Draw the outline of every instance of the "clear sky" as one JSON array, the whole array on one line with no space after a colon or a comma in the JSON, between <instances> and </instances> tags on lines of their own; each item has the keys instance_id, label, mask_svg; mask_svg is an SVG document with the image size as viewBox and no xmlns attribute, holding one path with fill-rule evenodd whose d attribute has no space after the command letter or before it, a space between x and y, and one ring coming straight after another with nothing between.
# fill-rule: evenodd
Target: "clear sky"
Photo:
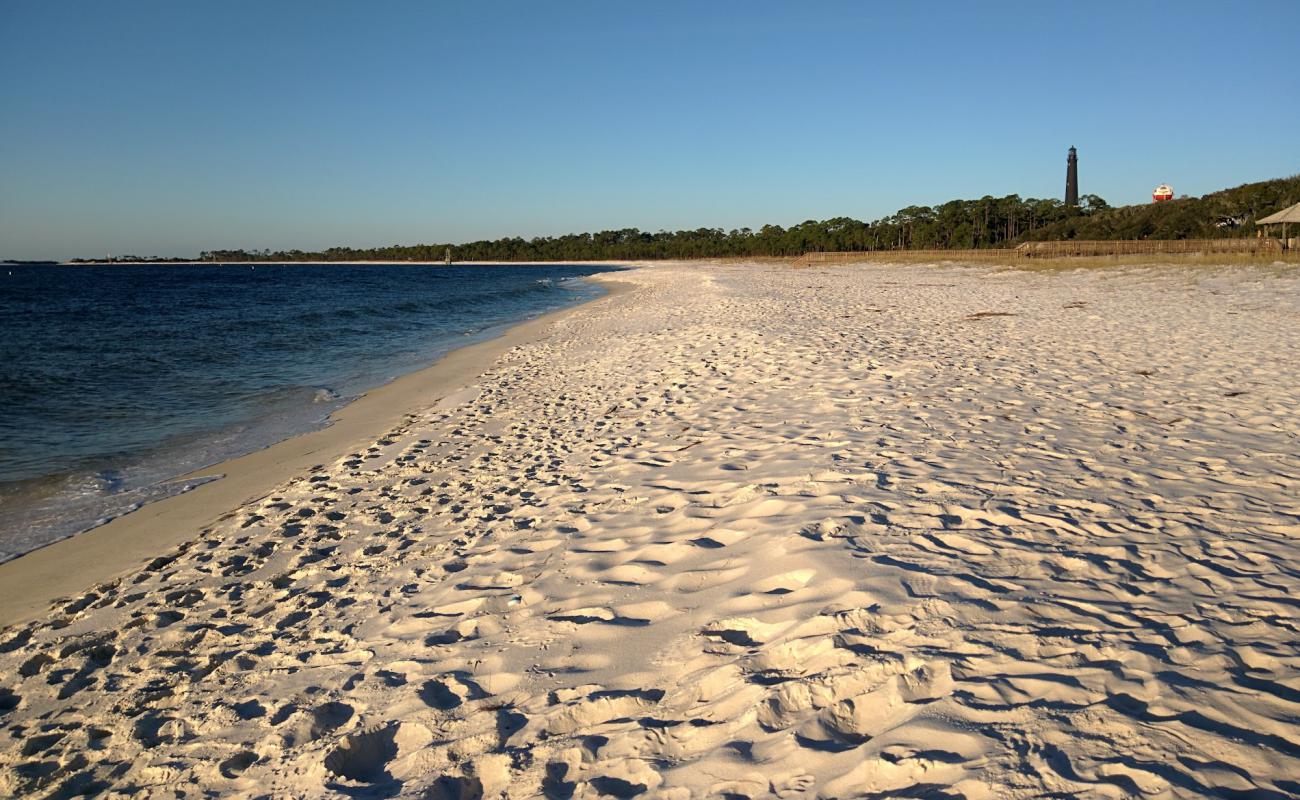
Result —
<instances>
[{"instance_id":1,"label":"clear sky","mask_svg":"<svg viewBox=\"0 0 1300 800\"><path fill-rule=\"evenodd\" d=\"M1079 147L1081 190L1116 204L1142 202L1161 181L1188 195L1300 172L1300 95L1294 0L1279 2L724 2L437 2L0 0L0 258L62 258L113 253L193 255L203 249L406 244L633 227L645 230L785 224L840 215L872 220L904 206L986 195L1061 196L1067 146Z\"/></svg>"}]
</instances>

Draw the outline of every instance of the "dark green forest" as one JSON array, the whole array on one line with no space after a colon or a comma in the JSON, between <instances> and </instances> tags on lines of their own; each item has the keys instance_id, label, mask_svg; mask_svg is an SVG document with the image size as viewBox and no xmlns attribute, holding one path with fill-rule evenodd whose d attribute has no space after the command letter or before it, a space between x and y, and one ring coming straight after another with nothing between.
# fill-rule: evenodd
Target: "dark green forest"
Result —
<instances>
[{"instance_id":1,"label":"dark green forest","mask_svg":"<svg viewBox=\"0 0 1300 800\"><path fill-rule=\"evenodd\" d=\"M1300 175L1287 178L1248 184L1207 194L1198 198L1180 198L1160 203L1152 203L1112 208L1103 213L1067 217L1024 235L1020 241L1040 241L1073 239L1102 240L1226 238L1256 235L1255 221L1300 201Z\"/></svg>"},{"instance_id":2,"label":"dark green forest","mask_svg":"<svg viewBox=\"0 0 1300 800\"><path fill-rule=\"evenodd\" d=\"M580 261L795 256L811 251L851 251L989 248L1013 247L1021 242L1072 239L1175 239L1255 236L1254 220L1300 201L1299 175L1222 190L1199 197L1113 208L1097 195L1083 195L1079 207L1067 207L1061 200L1022 198L1018 195L951 201L935 206L912 206L870 223L842 216L822 221L811 220L786 228L776 225L727 231L715 228L653 233L630 229L527 239L517 237L457 244L442 243L365 248L333 247L323 251L218 250L201 253L200 260L222 262L355 261L376 260L441 261L450 246L454 261ZM113 261L177 261L181 259L140 258L128 255Z\"/></svg>"}]
</instances>

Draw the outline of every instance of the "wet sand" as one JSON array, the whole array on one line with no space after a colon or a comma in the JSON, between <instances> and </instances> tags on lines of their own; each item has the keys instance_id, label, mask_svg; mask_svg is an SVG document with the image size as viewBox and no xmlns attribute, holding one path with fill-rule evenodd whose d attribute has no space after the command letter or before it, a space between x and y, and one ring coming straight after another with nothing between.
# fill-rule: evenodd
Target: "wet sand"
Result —
<instances>
[{"instance_id":1,"label":"wet sand","mask_svg":"<svg viewBox=\"0 0 1300 800\"><path fill-rule=\"evenodd\" d=\"M155 557L192 538L224 516L261 497L286 480L335 459L375 439L401 421L412 408L419 408L472 382L486 365L507 351L541 335L550 324L576 309L562 309L512 327L496 338L454 350L429 367L401 377L371 391L331 415L328 427L280 442L268 448L177 478L222 476L185 493L150 504L99 527L0 564L0 627L27 621L46 610L55 599L67 597L143 565ZM628 288L613 279L600 282L612 296Z\"/></svg>"}]
</instances>

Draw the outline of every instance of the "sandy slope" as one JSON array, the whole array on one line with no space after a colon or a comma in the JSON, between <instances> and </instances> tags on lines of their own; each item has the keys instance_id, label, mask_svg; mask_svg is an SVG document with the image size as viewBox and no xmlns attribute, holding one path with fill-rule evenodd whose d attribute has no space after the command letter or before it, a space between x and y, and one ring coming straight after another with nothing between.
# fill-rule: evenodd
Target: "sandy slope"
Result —
<instances>
[{"instance_id":1,"label":"sandy slope","mask_svg":"<svg viewBox=\"0 0 1300 800\"><path fill-rule=\"evenodd\" d=\"M40 622L0 633L0 793L63 795L99 787L164 796L545 797L1284 797L1300 795L1300 473L1295 364L1300 363L1300 277L1294 270L1134 269L1048 275L920 266L795 271L769 267L652 268L619 275L639 287L562 319L539 341L510 350L473 386L414 413L375 445L295 480L137 574L62 605Z\"/></svg>"}]
</instances>

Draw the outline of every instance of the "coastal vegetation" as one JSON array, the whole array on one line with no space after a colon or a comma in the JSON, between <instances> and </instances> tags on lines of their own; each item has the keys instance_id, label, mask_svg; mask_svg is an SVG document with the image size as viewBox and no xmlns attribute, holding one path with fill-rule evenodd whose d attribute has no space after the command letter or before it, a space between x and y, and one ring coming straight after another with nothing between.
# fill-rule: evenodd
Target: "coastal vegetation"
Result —
<instances>
[{"instance_id":1,"label":"coastal vegetation","mask_svg":"<svg viewBox=\"0 0 1300 800\"><path fill-rule=\"evenodd\" d=\"M1287 178L1247 184L1193 198L1185 197L1158 203L1149 203L1106 209L1103 213L1070 215L1024 234L1020 241L1082 240L1179 239L1198 239L1255 236L1254 221L1300 201L1300 175Z\"/></svg>"},{"instance_id":2,"label":"coastal vegetation","mask_svg":"<svg viewBox=\"0 0 1300 800\"><path fill-rule=\"evenodd\" d=\"M1075 239L1177 239L1255 236L1254 220L1300 200L1300 176L1248 184L1198 197L1113 208L1097 195L1083 195L1075 208L1055 199L1022 198L1018 195L951 201L935 206L910 206L878 220L866 222L846 217L807 221L788 227L776 225L728 230L717 228L646 232L634 228L531 238L513 237L456 244L444 243L388 246L371 248L333 247L321 251L224 249L203 252L198 260L221 262L368 261L441 261L449 249L455 261L583 261L797 256L809 251L855 251L993 248L1011 247L1023 242ZM179 261L183 258L139 258L127 255L111 261Z\"/></svg>"}]
</instances>

